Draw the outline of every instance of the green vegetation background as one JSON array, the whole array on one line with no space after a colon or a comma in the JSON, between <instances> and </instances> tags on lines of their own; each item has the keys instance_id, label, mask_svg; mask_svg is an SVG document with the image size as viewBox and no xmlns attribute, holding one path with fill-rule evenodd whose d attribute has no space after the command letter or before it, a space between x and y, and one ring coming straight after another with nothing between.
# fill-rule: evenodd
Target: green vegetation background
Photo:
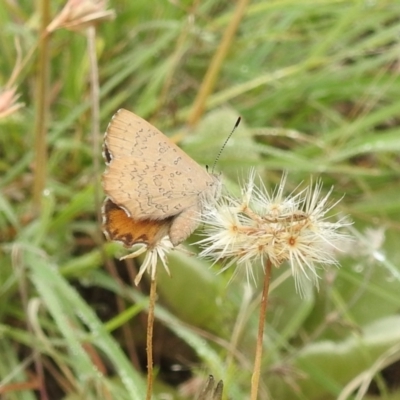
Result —
<instances>
[{"instance_id":1,"label":"green vegetation background","mask_svg":"<svg viewBox=\"0 0 400 400\"><path fill-rule=\"evenodd\" d=\"M123 107L135 112L175 139L200 164L211 164L239 115L244 119L228 144L217 166L232 191L249 169L255 166L267 187L273 188L285 170L289 172L289 191L320 176L327 192L334 185L333 201L343 198L334 211L352 216L355 241L338 255L342 268L321 272L320 291L311 290L308 298L300 299L286 265L274 271L266 332L260 399L324 399L369 398L400 399L395 387L400 381L400 269L399 265L400 193L400 3L396 0L367 1L353 0L250 1L222 64L222 69L197 123L187 124L204 77L237 5L230 1L120 1L109 2L117 17L98 26L96 44L99 67L101 124L103 132L116 109ZM35 212L32 192L36 177L34 143L38 104L35 88L38 77L37 43L39 14L32 1L0 2L0 87L5 85L15 65L19 46L24 57L32 50L16 81L24 107L0 122L0 392L5 399L31 400L38 397L37 378L43 372L50 399L144 399L144 337L147 284L133 287L131 276L137 265L105 261L104 253L117 258L125 252L118 246L101 243L94 189L103 168L94 171L94 160L101 152L92 153L88 48L85 35L61 29L50 35L50 121L46 136L48 150L46 188L42 198L42 212ZM170 257L171 278L159 273L155 347L158 372L156 398L193 399L208 373L224 381L226 399L248 399L257 327L258 288L251 288L240 274L228 284L234 271L217 275L218 267L176 251ZM53 17L65 3L56 0L51 5Z\"/></svg>"}]
</instances>

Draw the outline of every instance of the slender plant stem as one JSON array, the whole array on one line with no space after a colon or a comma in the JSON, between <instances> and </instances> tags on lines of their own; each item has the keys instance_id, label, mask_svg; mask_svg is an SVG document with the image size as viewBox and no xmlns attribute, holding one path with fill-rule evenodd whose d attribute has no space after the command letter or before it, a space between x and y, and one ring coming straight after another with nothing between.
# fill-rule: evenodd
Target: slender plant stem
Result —
<instances>
[{"instance_id":1,"label":"slender plant stem","mask_svg":"<svg viewBox=\"0 0 400 400\"><path fill-rule=\"evenodd\" d=\"M214 90L215 84L229 49L234 42L234 36L239 25L242 19L249 0L238 0L232 17L224 33L223 37L217 50L212 59L192 108L188 119L188 123L191 127L195 125L203 113L207 99L210 94Z\"/></svg>"},{"instance_id":2,"label":"slender plant stem","mask_svg":"<svg viewBox=\"0 0 400 400\"><path fill-rule=\"evenodd\" d=\"M259 383L261 370L261 365L263 350L263 339L266 316L267 312L268 300L269 289L272 267L271 261L268 259L266 263L263 288L261 302L260 307L259 322L257 339L255 360L254 365L253 373L251 381L251 400L257 400L258 394Z\"/></svg>"},{"instance_id":3,"label":"slender plant stem","mask_svg":"<svg viewBox=\"0 0 400 400\"><path fill-rule=\"evenodd\" d=\"M39 13L41 17L40 32L40 37L38 51L38 62L36 86L36 97L37 101L36 105L35 136L35 153L34 172L33 195L33 200L36 211L41 212L42 196L46 181L47 165L47 142L46 137L48 121L49 107L49 71L50 67L49 48L49 36L45 34L50 17L50 2L47 0L38 1L39 9Z\"/></svg>"},{"instance_id":4,"label":"slender plant stem","mask_svg":"<svg viewBox=\"0 0 400 400\"><path fill-rule=\"evenodd\" d=\"M91 129L93 151L94 195L95 205L97 213L98 225L100 228L101 224L100 199L100 184L99 180L100 172L100 162L99 158L100 152L100 106L99 102L100 102L99 76L96 49L96 30L95 26L91 25L86 30L89 60L90 69L91 107L92 131ZM99 235L101 238L101 231Z\"/></svg>"},{"instance_id":5,"label":"slender plant stem","mask_svg":"<svg viewBox=\"0 0 400 400\"><path fill-rule=\"evenodd\" d=\"M49 0L41 0L38 4L40 19L40 35L38 53L38 70L36 82L36 99L35 142L34 176L33 189L33 205L36 212L41 213L42 209L42 199L43 191L45 187L47 170L47 137L46 137L48 125L49 105L49 72L50 68L49 45L49 37L45 34L50 18L50 4ZM46 388L43 364L39 353L34 351L34 362L39 382L39 395L41 399L45 400L49 399Z\"/></svg>"},{"instance_id":6,"label":"slender plant stem","mask_svg":"<svg viewBox=\"0 0 400 400\"><path fill-rule=\"evenodd\" d=\"M185 48L191 27L193 24L193 18L190 18L194 15L200 1L201 0L195 0L188 15L182 25L182 30L181 28L180 33L175 42L176 43L175 48L172 53L170 59L169 67L160 93L158 96L157 106L155 109L155 113L158 113L165 103L172 85L174 76L177 72L177 70L179 63L185 52L186 48Z\"/></svg>"},{"instance_id":7,"label":"slender plant stem","mask_svg":"<svg viewBox=\"0 0 400 400\"><path fill-rule=\"evenodd\" d=\"M156 277L152 277L151 281L150 290L149 307L148 311L147 330L146 346L147 358L147 389L146 400L151 400L152 395L153 381L153 332L155 315L154 314L156 299Z\"/></svg>"}]
</instances>

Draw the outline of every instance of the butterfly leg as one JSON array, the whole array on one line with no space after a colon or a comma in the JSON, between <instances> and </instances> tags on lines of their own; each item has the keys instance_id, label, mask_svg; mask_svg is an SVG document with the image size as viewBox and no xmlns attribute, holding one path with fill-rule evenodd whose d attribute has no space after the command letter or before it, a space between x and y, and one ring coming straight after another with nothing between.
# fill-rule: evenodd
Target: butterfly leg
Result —
<instances>
[{"instance_id":1,"label":"butterfly leg","mask_svg":"<svg viewBox=\"0 0 400 400\"><path fill-rule=\"evenodd\" d=\"M194 230L198 227L199 223L199 208L197 205L186 209L174 218L171 226L169 231L169 235L171 242L174 246L178 245L188 238Z\"/></svg>"}]
</instances>

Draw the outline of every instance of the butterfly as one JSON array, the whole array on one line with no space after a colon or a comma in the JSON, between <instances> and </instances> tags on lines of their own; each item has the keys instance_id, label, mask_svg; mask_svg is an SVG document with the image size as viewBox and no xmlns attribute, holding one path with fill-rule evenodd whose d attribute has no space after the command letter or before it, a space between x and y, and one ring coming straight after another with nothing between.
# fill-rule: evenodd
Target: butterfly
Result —
<instances>
[{"instance_id":1,"label":"butterfly","mask_svg":"<svg viewBox=\"0 0 400 400\"><path fill-rule=\"evenodd\" d=\"M199 226L199 218L205 207L220 195L222 183L219 176L209 173L156 128L142 118L127 110L121 109L112 117L105 134L103 148L103 156L107 167L102 177L102 185L107 197L104 202L102 210L104 235L110 240L122 242L124 246L129 248L137 244L144 244L150 250L156 247L166 236L174 247L183 242Z\"/></svg>"}]
</instances>

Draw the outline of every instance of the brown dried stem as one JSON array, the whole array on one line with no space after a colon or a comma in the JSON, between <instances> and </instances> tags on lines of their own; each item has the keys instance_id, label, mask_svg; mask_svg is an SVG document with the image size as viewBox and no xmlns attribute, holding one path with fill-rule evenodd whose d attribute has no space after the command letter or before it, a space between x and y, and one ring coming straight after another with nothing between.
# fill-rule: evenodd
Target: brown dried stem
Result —
<instances>
[{"instance_id":1,"label":"brown dried stem","mask_svg":"<svg viewBox=\"0 0 400 400\"><path fill-rule=\"evenodd\" d=\"M147 351L147 387L146 400L151 400L152 395L153 383L153 332L155 315L154 314L156 299L156 277L151 279L150 292L149 304L147 324L146 353Z\"/></svg>"},{"instance_id":2,"label":"brown dried stem","mask_svg":"<svg viewBox=\"0 0 400 400\"><path fill-rule=\"evenodd\" d=\"M257 339L255 360L254 364L253 373L251 381L251 400L257 400L259 383L261 371L261 365L263 350L263 340L265 323L268 304L269 287L270 283L272 267L271 261L267 258L265 269L264 281L261 302L260 307L259 322Z\"/></svg>"},{"instance_id":3,"label":"brown dried stem","mask_svg":"<svg viewBox=\"0 0 400 400\"><path fill-rule=\"evenodd\" d=\"M238 0L234 13L224 33L223 37L206 73L194 103L188 119L189 126L195 126L203 113L207 99L214 89L216 81L221 70L223 62L226 57L231 46L237 29L242 19L249 0Z\"/></svg>"},{"instance_id":4,"label":"brown dried stem","mask_svg":"<svg viewBox=\"0 0 400 400\"><path fill-rule=\"evenodd\" d=\"M36 106L35 137L35 151L34 174L33 196L34 204L36 211L41 211L42 194L45 186L47 169L47 142L46 138L48 122L49 108L49 70L50 66L49 49L49 36L45 34L50 18L50 4L49 0L44 0L39 3L39 12L41 17L40 34L40 38L38 52L38 62L36 86L36 96L37 102Z\"/></svg>"}]
</instances>

